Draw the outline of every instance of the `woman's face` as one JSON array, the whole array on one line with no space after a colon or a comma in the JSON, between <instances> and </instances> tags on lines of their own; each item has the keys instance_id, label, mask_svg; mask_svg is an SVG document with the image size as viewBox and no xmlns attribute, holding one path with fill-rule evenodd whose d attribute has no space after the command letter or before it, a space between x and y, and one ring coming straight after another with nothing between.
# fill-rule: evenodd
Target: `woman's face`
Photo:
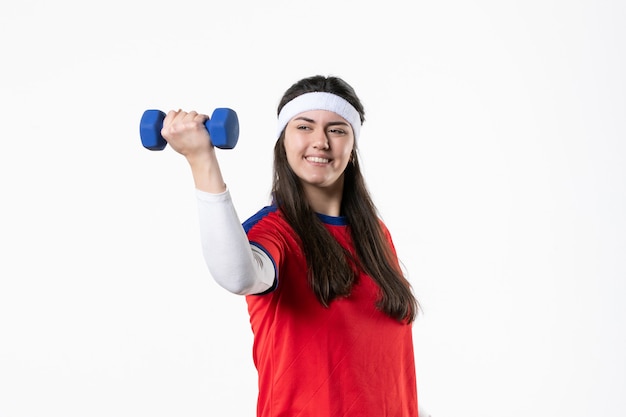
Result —
<instances>
[{"instance_id":1,"label":"woman's face","mask_svg":"<svg viewBox=\"0 0 626 417\"><path fill-rule=\"evenodd\" d=\"M354 135L351 125L343 118L334 112L323 110L314 110L301 113L290 120L285 129L285 135L284 144L289 165L302 182L304 187L331 188L343 185L343 173L350 159L354 145Z\"/></svg>"}]
</instances>

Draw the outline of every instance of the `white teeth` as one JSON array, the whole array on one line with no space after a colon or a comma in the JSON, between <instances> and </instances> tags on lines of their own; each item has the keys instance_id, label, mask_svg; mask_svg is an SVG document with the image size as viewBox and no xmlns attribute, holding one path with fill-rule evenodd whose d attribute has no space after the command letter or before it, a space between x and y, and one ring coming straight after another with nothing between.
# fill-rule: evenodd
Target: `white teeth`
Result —
<instances>
[{"instance_id":1,"label":"white teeth","mask_svg":"<svg viewBox=\"0 0 626 417\"><path fill-rule=\"evenodd\" d=\"M328 163L329 161L329 160L325 158L315 157L307 157L307 160L311 162L320 163Z\"/></svg>"}]
</instances>

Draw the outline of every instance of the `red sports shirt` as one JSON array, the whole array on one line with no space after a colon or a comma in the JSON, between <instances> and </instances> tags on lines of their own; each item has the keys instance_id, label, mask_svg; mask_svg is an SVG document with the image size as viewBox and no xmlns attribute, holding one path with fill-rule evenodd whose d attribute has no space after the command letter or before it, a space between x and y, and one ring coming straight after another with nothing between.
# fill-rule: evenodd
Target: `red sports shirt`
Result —
<instances>
[{"instance_id":1,"label":"red sports shirt","mask_svg":"<svg viewBox=\"0 0 626 417\"><path fill-rule=\"evenodd\" d=\"M254 339L253 356L259 378L257 416L265 417L418 417L418 409L414 356L411 325L399 322L376 309L375 305L379 291L377 284L367 275L361 272L350 296L332 301L328 309L321 305L308 284L306 274L306 261L295 233L274 207L266 207L243 224L250 242L266 251L275 264L277 272L277 282L274 290L261 295L250 295L246 297ZM341 245L352 251L353 246L344 218L319 215L324 224ZM391 238L385 227L390 243Z\"/></svg>"}]
</instances>

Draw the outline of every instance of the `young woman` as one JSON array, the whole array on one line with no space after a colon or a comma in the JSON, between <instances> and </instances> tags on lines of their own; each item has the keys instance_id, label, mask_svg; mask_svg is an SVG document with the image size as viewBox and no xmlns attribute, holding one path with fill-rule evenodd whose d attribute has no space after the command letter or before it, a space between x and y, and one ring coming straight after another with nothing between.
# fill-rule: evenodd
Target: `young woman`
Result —
<instances>
[{"instance_id":1,"label":"young woman","mask_svg":"<svg viewBox=\"0 0 626 417\"><path fill-rule=\"evenodd\" d=\"M298 81L285 92L278 106L277 140L274 149L274 170L271 203L242 224L235 210L204 124L208 116L194 112L170 111L165 119L162 134L173 149L185 156L190 165L197 193L204 258L213 278L228 291L246 296L254 338L253 355L259 378L257 415L264 417L292 416L417 417L418 409L412 330L418 307L410 285L401 270L389 232L377 214L360 169L357 148L360 129L364 120L364 107L351 86L338 77L313 76Z\"/></svg>"}]
</instances>

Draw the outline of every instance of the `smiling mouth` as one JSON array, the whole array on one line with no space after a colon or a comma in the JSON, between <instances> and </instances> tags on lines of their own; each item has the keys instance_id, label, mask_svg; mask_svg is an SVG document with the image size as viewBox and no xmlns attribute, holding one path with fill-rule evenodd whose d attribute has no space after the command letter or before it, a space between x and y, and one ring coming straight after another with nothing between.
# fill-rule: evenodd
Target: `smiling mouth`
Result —
<instances>
[{"instance_id":1,"label":"smiling mouth","mask_svg":"<svg viewBox=\"0 0 626 417\"><path fill-rule=\"evenodd\" d=\"M329 162L329 159L318 157L306 157L306 160L310 162L319 163L324 163L324 164Z\"/></svg>"}]
</instances>

